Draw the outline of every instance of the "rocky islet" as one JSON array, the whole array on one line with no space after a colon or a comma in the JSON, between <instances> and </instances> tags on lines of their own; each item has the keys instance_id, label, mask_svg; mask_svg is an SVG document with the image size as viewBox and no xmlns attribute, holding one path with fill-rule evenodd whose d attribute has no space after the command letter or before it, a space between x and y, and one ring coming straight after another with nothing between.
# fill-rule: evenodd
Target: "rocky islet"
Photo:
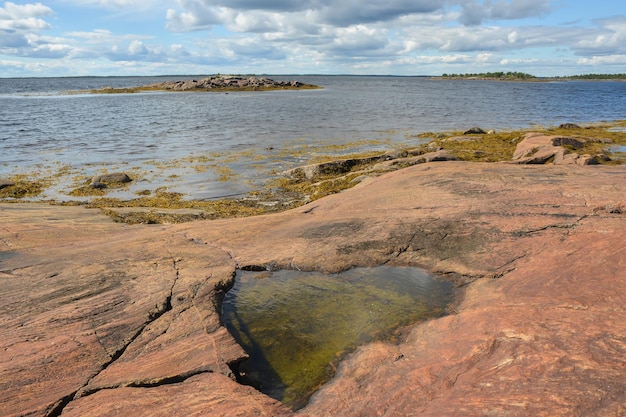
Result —
<instances>
[{"instance_id":1,"label":"rocky islet","mask_svg":"<svg viewBox=\"0 0 626 417\"><path fill-rule=\"evenodd\" d=\"M217 92L240 91L266 91L288 89L316 89L320 87L295 80L285 81L278 81L266 77L225 75L216 75L198 79L167 81L141 86L122 88L104 87L90 92L95 93L130 93L144 91L155 91L198 92L203 91L208 92L213 91Z\"/></svg>"}]
</instances>

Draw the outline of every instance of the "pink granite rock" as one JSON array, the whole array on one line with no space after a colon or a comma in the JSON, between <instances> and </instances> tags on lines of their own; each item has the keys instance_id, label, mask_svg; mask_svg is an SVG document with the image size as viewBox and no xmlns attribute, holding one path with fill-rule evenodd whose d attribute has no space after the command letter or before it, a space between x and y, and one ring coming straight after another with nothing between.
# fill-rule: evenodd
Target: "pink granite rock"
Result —
<instances>
[{"instance_id":1,"label":"pink granite rock","mask_svg":"<svg viewBox=\"0 0 626 417\"><path fill-rule=\"evenodd\" d=\"M361 347L340 366L336 377L319 391L299 416L398 416L567 415L616 416L625 415L626 253L625 237L626 173L625 166L529 165L445 162L421 164L367 180L353 188L284 213L251 218L195 222L176 225L120 225L87 208L18 204L0 204L0 407L3 416L110 415L293 415L274 400L234 382L231 367L246 356L221 326L218 314L221 295L231 285L235 269L247 266L337 271L356 266L411 265L424 267L458 283L461 296L451 315L411 327L398 345L375 343Z\"/></svg>"}]
</instances>

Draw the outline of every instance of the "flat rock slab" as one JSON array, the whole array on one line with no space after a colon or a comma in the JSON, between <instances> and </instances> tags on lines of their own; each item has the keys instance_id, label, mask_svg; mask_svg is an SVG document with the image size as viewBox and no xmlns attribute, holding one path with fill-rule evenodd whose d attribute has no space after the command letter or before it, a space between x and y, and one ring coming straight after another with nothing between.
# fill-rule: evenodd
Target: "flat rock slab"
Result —
<instances>
[{"instance_id":1,"label":"flat rock slab","mask_svg":"<svg viewBox=\"0 0 626 417\"><path fill-rule=\"evenodd\" d=\"M334 272L357 266L418 265L439 273L466 289L453 314L408 329L406 338L397 345L378 343L363 346L342 363L336 375L298 414L304 416L403 416L564 415L617 416L625 414L626 370L626 237L626 168L622 166L553 166L442 162L415 166L364 181L356 187L287 212L250 218L149 226L116 224L96 212L77 207L0 204L0 410L6 416L85 415L294 415L290 410L248 387L234 383L230 366L246 356L219 324L219 298L231 284L237 267L288 268Z\"/></svg>"}]
</instances>

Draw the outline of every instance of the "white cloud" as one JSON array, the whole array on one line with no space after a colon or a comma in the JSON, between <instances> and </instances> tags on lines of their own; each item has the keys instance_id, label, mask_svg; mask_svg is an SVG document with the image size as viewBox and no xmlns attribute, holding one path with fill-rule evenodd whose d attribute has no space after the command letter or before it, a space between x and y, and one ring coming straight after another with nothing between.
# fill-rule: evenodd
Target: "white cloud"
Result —
<instances>
[{"instance_id":1,"label":"white cloud","mask_svg":"<svg viewBox=\"0 0 626 417\"><path fill-rule=\"evenodd\" d=\"M626 54L626 16L614 17L616 18L598 20L596 23L601 27L597 30L590 32L590 36L580 38L572 44L572 49L577 53L583 55L599 55Z\"/></svg>"},{"instance_id":2,"label":"white cloud","mask_svg":"<svg viewBox=\"0 0 626 417\"><path fill-rule=\"evenodd\" d=\"M576 61L579 65L596 67L601 66L619 66L618 70L621 74L625 71L623 69L626 64L626 54L620 55L596 56L585 58L581 58Z\"/></svg>"},{"instance_id":3,"label":"white cloud","mask_svg":"<svg viewBox=\"0 0 626 417\"><path fill-rule=\"evenodd\" d=\"M95 7L109 9L116 9L145 10L157 7L162 7L166 4L171 3L171 1L165 0L65 0L65 2L80 7Z\"/></svg>"},{"instance_id":4,"label":"white cloud","mask_svg":"<svg viewBox=\"0 0 626 417\"><path fill-rule=\"evenodd\" d=\"M186 11L180 12L170 7L166 13L166 23L165 27L172 32L184 32L209 29L214 25L221 23L218 9L205 7L202 3L196 0L179 0L179 6Z\"/></svg>"},{"instance_id":5,"label":"white cloud","mask_svg":"<svg viewBox=\"0 0 626 417\"><path fill-rule=\"evenodd\" d=\"M28 19L34 17L50 16L53 12L52 9L39 3L20 5L10 2L5 2L4 7L0 8L0 20L15 20Z\"/></svg>"},{"instance_id":6,"label":"white cloud","mask_svg":"<svg viewBox=\"0 0 626 417\"><path fill-rule=\"evenodd\" d=\"M443 7L430 0L372 0L365 2L358 0L307 0L303 1L285 0L270 0L266 1L248 0L178 0L178 9L170 8L166 16L168 29L179 32L205 29L216 24L238 28L239 31L262 32L278 32L285 23L285 18L295 18L296 20L309 22L307 27L325 25L344 27L366 23L390 21L403 16L432 12Z\"/></svg>"},{"instance_id":7,"label":"white cloud","mask_svg":"<svg viewBox=\"0 0 626 417\"><path fill-rule=\"evenodd\" d=\"M8 1L3 7L0 7L0 31L7 33L23 33L31 31L41 31L49 28L50 24L41 18L53 14L52 9L39 3L35 4L17 5Z\"/></svg>"},{"instance_id":8,"label":"white cloud","mask_svg":"<svg viewBox=\"0 0 626 417\"><path fill-rule=\"evenodd\" d=\"M58 0L58 11L42 3L20 4L6 2L0 9L0 58L13 63L12 58L39 60L42 65L47 58L51 69L54 61L70 65L73 60L81 68L121 68L142 72L172 68L226 71L225 67L254 72L359 72L410 73L463 72L449 68L496 68L509 65L523 67L558 66L556 54L562 65L615 66L626 53L626 18L622 16L599 20L585 26L583 19L574 23L550 25L539 19L565 3L553 0L372 0L365 2L361 0ZM86 15L93 15L96 7L100 17L93 26L71 25L82 30L63 31L63 21L80 15L87 7L91 9Z\"/></svg>"},{"instance_id":9,"label":"white cloud","mask_svg":"<svg viewBox=\"0 0 626 417\"><path fill-rule=\"evenodd\" d=\"M553 0L485 0L481 3L477 0L470 0L462 3L462 13L460 18L460 22L466 25L480 25L483 21L498 20L514 20L527 18L541 16L549 12L552 8L551 4Z\"/></svg>"},{"instance_id":10,"label":"white cloud","mask_svg":"<svg viewBox=\"0 0 626 417\"><path fill-rule=\"evenodd\" d=\"M23 55L31 53L40 57L43 51L47 50L51 51L58 48L47 48L40 43L40 38L37 34L52 27L43 17L54 15L52 9L39 3L33 4L18 5L11 2L5 2L4 7L0 7L0 53L4 53L10 55Z\"/></svg>"}]
</instances>

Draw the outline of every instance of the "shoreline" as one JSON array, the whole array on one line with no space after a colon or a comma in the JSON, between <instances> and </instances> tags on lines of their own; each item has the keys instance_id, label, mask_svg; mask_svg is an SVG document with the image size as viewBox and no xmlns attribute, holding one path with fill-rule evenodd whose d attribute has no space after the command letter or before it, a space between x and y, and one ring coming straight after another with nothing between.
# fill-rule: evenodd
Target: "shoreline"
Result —
<instances>
[{"instance_id":1,"label":"shoreline","mask_svg":"<svg viewBox=\"0 0 626 417\"><path fill-rule=\"evenodd\" d=\"M238 182L238 174L230 164L234 162L239 164L247 158L257 158L256 153L229 154L220 159L219 155L200 155L160 163L142 170L123 171L122 166L117 173L129 177L125 182L96 185L98 176L90 177L77 170L64 167L49 167L38 173L22 174L0 179L0 202L44 202L57 205L82 205L93 208L99 208L118 221L129 223L176 223L195 220L250 216L283 211L352 187L369 177L374 177L384 173L437 158L475 162L511 162L519 143L532 133L570 138L563 151L571 156L596 155L590 163L611 164L626 163L626 121L614 121L584 126L569 124L553 127L488 133L481 129L464 132L427 132L411 139L417 144L412 147L407 143L403 147L384 151L351 152L351 147L382 146L379 142L360 141L338 147L333 146L321 147L315 152L319 156L300 154L306 165L281 172L269 173L249 191L237 192L233 196L213 198L207 200L190 198L177 190L178 167L184 166L197 174L212 170L219 174L216 185L223 187L231 181ZM267 150L268 155L298 155L297 150L291 150L289 146L279 150ZM104 177L117 172L110 167L100 174ZM49 188L57 198L42 197ZM175 170L172 178L167 177L168 170ZM549 158L544 161L527 163L553 163Z\"/></svg>"}]
</instances>

